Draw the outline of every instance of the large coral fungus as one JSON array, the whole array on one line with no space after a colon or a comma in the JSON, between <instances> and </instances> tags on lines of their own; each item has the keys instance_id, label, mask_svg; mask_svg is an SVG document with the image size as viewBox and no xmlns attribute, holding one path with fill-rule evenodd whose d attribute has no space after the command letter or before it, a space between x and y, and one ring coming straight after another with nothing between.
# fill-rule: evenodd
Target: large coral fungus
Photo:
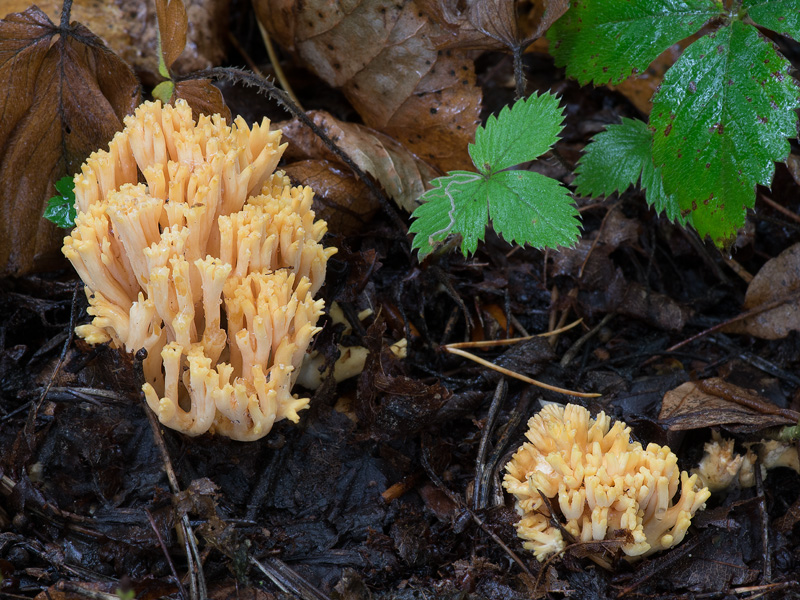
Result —
<instances>
[{"instance_id":1,"label":"large coral fungus","mask_svg":"<svg viewBox=\"0 0 800 600\"><path fill-rule=\"evenodd\" d=\"M550 404L529 420L528 440L507 465L503 486L517 498L517 510L522 516L518 526L518 534L524 541L524 547L533 551L539 561L565 548L561 529L554 524L555 519L578 541L619 540L623 553L629 557L644 556L679 543L684 538L694 513L703 507L711 492L696 485L697 478L679 470L676 457L669 448L650 443L645 450L639 443L630 441L630 428L618 420L612 427L610 418L601 412L594 420L586 409L570 404L565 407ZM548 504L556 514L550 515ZM551 501L545 504L542 495ZM675 498L680 484L680 496Z\"/></svg>"},{"instance_id":2,"label":"large coral fungus","mask_svg":"<svg viewBox=\"0 0 800 600\"><path fill-rule=\"evenodd\" d=\"M327 259L336 251L319 244L327 225L313 217L311 188L291 186L287 177L274 171L286 145L279 145L281 131L270 131L267 119L251 128L239 117L230 127L218 114L193 121L191 108L181 100L174 107L153 103L142 104L104 151L94 152L75 179L76 227L64 242L63 251L86 285L93 323L77 327L77 334L91 344L106 342L130 352L146 349L144 392L148 403L164 425L195 436L211 430L238 440L255 440L267 434L275 421L285 418L295 421L309 399L293 396L290 391L324 305L313 297L324 281Z\"/></svg>"}]
</instances>

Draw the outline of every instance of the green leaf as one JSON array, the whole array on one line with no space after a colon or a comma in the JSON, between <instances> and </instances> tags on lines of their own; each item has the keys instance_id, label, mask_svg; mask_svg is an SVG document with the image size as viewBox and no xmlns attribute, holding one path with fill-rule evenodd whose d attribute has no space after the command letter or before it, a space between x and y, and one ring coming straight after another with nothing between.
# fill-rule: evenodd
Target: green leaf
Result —
<instances>
[{"instance_id":1,"label":"green leaf","mask_svg":"<svg viewBox=\"0 0 800 600\"><path fill-rule=\"evenodd\" d=\"M744 0L743 7L747 11L749 16L755 23L773 31L800 41L800 0Z\"/></svg>"},{"instance_id":2,"label":"green leaf","mask_svg":"<svg viewBox=\"0 0 800 600\"><path fill-rule=\"evenodd\" d=\"M175 87L174 83L171 79L166 81L163 81L156 85L152 92L152 96L156 99L161 101L165 105L169 103L173 95Z\"/></svg>"},{"instance_id":3,"label":"green leaf","mask_svg":"<svg viewBox=\"0 0 800 600\"><path fill-rule=\"evenodd\" d=\"M504 107L497 118L492 115L488 119L485 127L478 127L475 134L475 143L469 145L469 153L478 171L487 175L537 158L555 144L563 127L563 109L559 105L559 98L546 92L540 95L535 93L526 99L517 101L512 108Z\"/></svg>"},{"instance_id":4,"label":"green leaf","mask_svg":"<svg viewBox=\"0 0 800 600\"><path fill-rule=\"evenodd\" d=\"M790 65L756 29L739 21L734 21L730 27L721 28L691 44L668 72L653 100L650 125L654 130L653 158L656 165L661 166L665 190L676 197L681 211L691 214L692 223L701 236L709 235L717 245L724 245L744 223L746 209L754 205L756 184L769 185L774 173L774 162L785 160L790 150L787 138L797 136L798 89L789 73Z\"/></svg>"},{"instance_id":5,"label":"green leaf","mask_svg":"<svg viewBox=\"0 0 800 600\"><path fill-rule=\"evenodd\" d=\"M567 66L567 75L576 78L582 85L591 82L597 84L618 83L635 73L644 72L653 60L673 44L696 33L711 19L721 15L723 8L720 0L573 0L571 7L550 29L547 36L551 44L550 48L558 66Z\"/></svg>"},{"instance_id":6,"label":"green leaf","mask_svg":"<svg viewBox=\"0 0 800 600\"><path fill-rule=\"evenodd\" d=\"M413 212L412 216L415 220L408 230L416 234L411 247L418 249L420 260L432 251L435 244L442 241L452 233L459 233L462 237L461 251L465 254L476 251L478 241L484 239L486 226L488 222L488 208L485 189L486 179L479 174L463 171L454 171L447 176L438 178L431 181L433 188L424 193L420 198L424 203Z\"/></svg>"},{"instance_id":7,"label":"green leaf","mask_svg":"<svg viewBox=\"0 0 800 600\"><path fill-rule=\"evenodd\" d=\"M562 246L574 246L580 234L580 222L577 218L579 214L567 189L556 180L535 172L525 171L505 171L494 175L486 183L483 190L488 196L489 210L495 231L508 241L521 245L528 244L537 248L556 248Z\"/></svg>"},{"instance_id":8,"label":"green leaf","mask_svg":"<svg viewBox=\"0 0 800 600\"><path fill-rule=\"evenodd\" d=\"M61 228L74 228L76 215L74 188L74 181L72 177L65 176L58 180L54 185L59 195L51 197L49 200L43 216Z\"/></svg>"},{"instance_id":9,"label":"green leaf","mask_svg":"<svg viewBox=\"0 0 800 600\"><path fill-rule=\"evenodd\" d=\"M583 196L608 196L616 192L621 193L641 181L641 187L646 190L646 200L660 213L665 213L670 220L685 224L686 219L681 216L676 199L664 193L661 170L654 167L652 157L653 135L643 121L623 118L621 124L608 126L605 131L596 135L586 149L575 170L576 175L575 184L577 193Z\"/></svg>"}]
</instances>

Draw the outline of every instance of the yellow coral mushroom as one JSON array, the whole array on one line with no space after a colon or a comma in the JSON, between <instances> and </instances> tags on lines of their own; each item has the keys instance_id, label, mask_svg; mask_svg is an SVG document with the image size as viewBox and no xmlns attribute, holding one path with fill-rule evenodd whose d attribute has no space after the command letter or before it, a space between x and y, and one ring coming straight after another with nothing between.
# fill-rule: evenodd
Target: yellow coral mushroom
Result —
<instances>
[{"instance_id":1,"label":"yellow coral mushroom","mask_svg":"<svg viewBox=\"0 0 800 600\"><path fill-rule=\"evenodd\" d=\"M91 344L108 342L131 353L146 348L144 392L149 405L164 425L195 436L211 430L238 440L255 440L267 434L275 421L287 418L294 421L309 401L290 392L324 304L313 297L324 282L327 259L336 251L319 244L327 226L311 210L313 191L307 187L292 187L287 177L274 171L286 146L280 144L281 131L270 131L268 119L250 128L240 117L230 126L218 115L193 121L191 108L181 100L174 107L146 102L125 120L125 129L114 136L108 150L93 153L75 178L76 228L64 241L63 251L85 283L92 323L78 327L76 333Z\"/></svg>"},{"instance_id":2,"label":"yellow coral mushroom","mask_svg":"<svg viewBox=\"0 0 800 600\"><path fill-rule=\"evenodd\" d=\"M554 518L579 542L620 539L622 551L629 557L640 557L677 544L684 538L695 512L703 507L711 492L697 485L697 476L691 476L677 468L677 457L667 448L650 443L645 450L639 443L630 441L630 428L619 420L611 427L611 419L602 412L593 420L585 408L570 404L565 407L551 403L529 420L528 440L507 465L503 486L516 497L517 510L522 516L516 528L527 549L532 550L538 561L563 550L566 544L560 529L551 522ZM557 514L551 515L541 495L551 500L549 504ZM680 495L675 498L680 484Z\"/></svg>"}]
</instances>

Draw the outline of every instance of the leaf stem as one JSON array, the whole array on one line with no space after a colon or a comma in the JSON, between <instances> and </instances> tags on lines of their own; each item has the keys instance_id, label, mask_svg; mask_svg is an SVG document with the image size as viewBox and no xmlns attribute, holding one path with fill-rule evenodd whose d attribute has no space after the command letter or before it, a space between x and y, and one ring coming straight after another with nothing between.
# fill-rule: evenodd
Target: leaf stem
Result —
<instances>
[{"instance_id":1,"label":"leaf stem","mask_svg":"<svg viewBox=\"0 0 800 600\"><path fill-rule=\"evenodd\" d=\"M527 81L524 73L522 57L523 49L520 45L516 45L512 48L515 82L516 86L515 93L515 100L520 100L524 95L527 83Z\"/></svg>"},{"instance_id":2,"label":"leaf stem","mask_svg":"<svg viewBox=\"0 0 800 600\"><path fill-rule=\"evenodd\" d=\"M62 9L60 23L60 29L65 30L69 28L69 22L71 14L71 8L74 0L64 0L62 5Z\"/></svg>"}]
</instances>

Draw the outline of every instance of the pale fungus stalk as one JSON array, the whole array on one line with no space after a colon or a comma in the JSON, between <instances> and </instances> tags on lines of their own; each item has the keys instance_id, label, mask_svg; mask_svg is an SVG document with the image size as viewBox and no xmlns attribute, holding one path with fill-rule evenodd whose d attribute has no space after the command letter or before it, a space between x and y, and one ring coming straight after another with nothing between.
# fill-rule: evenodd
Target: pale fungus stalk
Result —
<instances>
[{"instance_id":1,"label":"pale fungus stalk","mask_svg":"<svg viewBox=\"0 0 800 600\"><path fill-rule=\"evenodd\" d=\"M507 465L503 485L516 499L517 510L521 516L517 529L526 549L532 550L539 561L564 549L566 544L560 529L551 523L553 517L579 542L619 539L623 553L630 558L645 556L680 543L688 530L693 515L704 506L711 492L697 484L697 476L681 472L677 465L677 457L667 448L650 443L645 450L639 443L630 441L630 428L618 420L612 427L610 417L601 412L594 420L585 408L570 404L565 407L551 403L529 420L528 440ZM547 509L548 503L557 514L551 515ZM551 500L545 503L542 496Z\"/></svg>"},{"instance_id":2,"label":"pale fungus stalk","mask_svg":"<svg viewBox=\"0 0 800 600\"><path fill-rule=\"evenodd\" d=\"M270 131L268 119L250 128L240 117L230 126L218 115L201 117L195 125L190 107L180 100L174 107L149 102L141 105L105 150L93 153L75 178L76 228L64 241L63 251L84 281L92 323L78 327L76 333L91 344L106 342L130 352L146 349L143 390L148 404L164 425L192 435L213 431L238 440L255 440L267 434L275 421L287 418L296 422L309 400L290 393L324 304L313 297L324 282L327 259L336 251L319 243L327 228L311 211L313 192L309 187L292 187L284 174L274 172L286 145L280 145L281 131Z\"/></svg>"}]
</instances>

